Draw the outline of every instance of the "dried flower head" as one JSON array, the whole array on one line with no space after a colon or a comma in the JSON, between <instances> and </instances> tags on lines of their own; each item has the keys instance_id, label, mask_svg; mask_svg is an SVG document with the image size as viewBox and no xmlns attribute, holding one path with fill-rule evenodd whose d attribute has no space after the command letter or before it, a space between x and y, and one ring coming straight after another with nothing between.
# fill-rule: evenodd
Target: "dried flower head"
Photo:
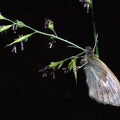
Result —
<instances>
[{"instance_id":1,"label":"dried flower head","mask_svg":"<svg viewBox=\"0 0 120 120\"><path fill-rule=\"evenodd\" d=\"M15 23L12 28L13 32L16 33L18 27Z\"/></svg>"},{"instance_id":2,"label":"dried flower head","mask_svg":"<svg viewBox=\"0 0 120 120\"><path fill-rule=\"evenodd\" d=\"M55 79L55 74L53 70L50 66L49 64L48 66L47 66L44 68L38 71L38 72L42 72L42 76L45 77L49 76L47 75L52 75L52 78Z\"/></svg>"},{"instance_id":3,"label":"dried flower head","mask_svg":"<svg viewBox=\"0 0 120 120\"><path fill-rule=\"evenodd\" d=\"M64 74L65 73L66 74L70 72L68 67L64 67L66 68L62 68Z\"/></svg>"},{"instance_id":4,"label":"dried flower head","mask_svg":"<svg viewBox=\"0 0 120 120\"><path fill-rule=\"evenodd\" d=\"M44 68L38 71L38 72L42 72L44 74L42 76L44 77L48 76L50 68L49 64L48 66L47 66Z\"/></svg>"},{"instance_id":5,"label":"dried flower head","mask_svg":"<svg viewBox=\"0 0 120 120\"><path fill-rule=\"evenodd\" d=\"M11 52L16 53L17 53L17 50L15 45L14 45Z\"/></svg>"},{"instance_id":6,"label":"dried flower head","mask_svg":"<svg viewBox=\"0 0 120 120\"><path fill-rule=\"evenodd\" d=\"M11 52L17 53L17 49L15 43L13 42L11 43L6 45L5 47L12 46L13 45L12 51ZM19 41L21 46L21 51L25 50L24 49L24 43L22 42L25 42L29 39L25 39L25 41ZM25 36L22 35L18 35L19 38L16 39L19 39Z\"/></svg>"},{"instance_id":7,"label":"dried flower head","mask_svg":"<svg viewBox=\"0 0 120 120\"><path fill-rule=\"evenodd\" d=\"M49 47L49 48L53 48L55 43L57 42L54 40L53 40L48 43Z\"/></svg>"},{"instance_id":8,"label":"dried flower head","mask_svg":"<svg viewBox=\"0 0 120 120\"><path fill-rule=\"evenodd\" d=\"M87 12L89 12L90 4L91 4L91 0L79 0L83 5L84 8L87 8Z\"/></svg>"},{"instance_id":9,"label":"dried flower head","mask_svg":"<svg viewBox=\"0 0 120 120\"><path fill-rule=\"evenodd\" d=\"M54 30L54 26L53 21L49 19L45 19L44 27L47 29Z\"/></svg>"}]
</instances>

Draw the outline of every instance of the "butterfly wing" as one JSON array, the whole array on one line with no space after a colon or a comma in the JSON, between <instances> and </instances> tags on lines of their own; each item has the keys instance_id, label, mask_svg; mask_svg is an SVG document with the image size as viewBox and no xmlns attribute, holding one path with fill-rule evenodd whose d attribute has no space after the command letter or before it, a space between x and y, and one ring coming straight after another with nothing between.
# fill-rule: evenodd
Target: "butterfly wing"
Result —
<instances>
[{"instance_id":1,"label":"butterfly wing","mask_svg":"<svg viewBox=\"0 0 120 120\"><path fill-rule=\"evenodd\" d=\"M86 76L88 88L89 88L89 96L99 102L105 104L110 104L116 106L120 106L120 84L118 80L114 74L112 72L102 61L95 57L93 57L90 61L84 68Z\"/></svg>"}]
</instances>

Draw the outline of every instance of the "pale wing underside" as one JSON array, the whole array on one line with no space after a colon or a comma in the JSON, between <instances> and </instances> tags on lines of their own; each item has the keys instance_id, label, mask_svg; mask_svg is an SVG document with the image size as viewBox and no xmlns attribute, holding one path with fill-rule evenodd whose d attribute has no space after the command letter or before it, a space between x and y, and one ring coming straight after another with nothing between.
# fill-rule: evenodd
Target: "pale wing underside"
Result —
<instances>
[{"instance_id":1,"label":"pale wing underside","mask_svg":"<svg viewBox=\"0 0 120 120\"><path fill-rule=\"evenodd\" d=\"M84 69L86 74L87 82L89 89L89 96L99 102L105 104L110 104L116 106L120 106L120 84L117 78L116 77L111 71L103 62L98 59L97 59L92 62L88 64L90 65L85 66Z\"/></svg>"}]
</instances>

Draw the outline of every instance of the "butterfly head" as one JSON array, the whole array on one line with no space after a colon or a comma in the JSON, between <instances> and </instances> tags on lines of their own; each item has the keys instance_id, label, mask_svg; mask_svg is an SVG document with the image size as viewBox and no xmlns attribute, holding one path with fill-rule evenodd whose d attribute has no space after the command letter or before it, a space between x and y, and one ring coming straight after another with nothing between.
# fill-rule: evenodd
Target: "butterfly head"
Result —
<instances>
[{"instance_id":1,"label":"butterfly head","mask_svg":"<svg viewBox=\"0 0 120 120\"><path fill-rule=\"evenodd\" d=\"M93 51L92 47L88 46L86 46L84 51L87 56L95 54L94 53L94 49Z\"/></svg>"},{"instance_id":2,"label":"butterfly head","mask_svg":"<svg viewBox=\"0 0 120 120\"><path fill-rule=\"evenodd\" d=\"M94 56L94 52L92 48L89 46L85 47L84 53L86 54L83 56L82 57L81 62L80 62L82 65L90 62L88 61L91 59L88 59Z\"/></svg>"}]
</instances>

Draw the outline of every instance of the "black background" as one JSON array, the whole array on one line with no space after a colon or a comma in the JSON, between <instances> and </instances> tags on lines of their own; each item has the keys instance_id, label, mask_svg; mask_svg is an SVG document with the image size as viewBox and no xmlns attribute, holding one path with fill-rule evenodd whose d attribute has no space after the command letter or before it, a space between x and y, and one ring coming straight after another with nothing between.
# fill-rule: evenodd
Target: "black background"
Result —
<instances>
[{"instance_id":1,"label":"black background","mask_svg":"<svg viewBox=\"0 0 120 120\"><path fill-rule=\"evenodd\" d=\"M120 118L120 108L108 105L103 105L89 98L88 93L88 89L86 83L84 72L81 68L78 73L78 84L76 87L74 78L72 73L66 75L59 71L56 74L56 79L52 79L51 77L43 78L41 73L37 72L52 61L57 61L67 57L71 55L77 54L79 51L73 48L66 48L67 44L59 41L58 40L53 50L48 48L48 38L44 36L40 35L34 35L24 44L25 50L20 52L20 45L17 46L18 50L18 54L11 53L12 47L4 48L5 45L13 41L17 34L26 34L31 32L30 30L21 28L23 29L19 30L15 36L12 30L8 30L5 34L0 34L0 97L0 114L1 120L27 120L25 119L34 120L114 120L112 119L119 120ZM83 47L88 45L92 46L94 45L93 36L92 23L91 18L91 14L86 14L86 11L78 0L59 0L61 1L53 0L33 0L35 1L19 0L21 1L13 0L9 1L5 0L1 0L0 5L0 11L4 16L13 20L17 19L22 21L26 24L38 30L45 31L44 26L44 22L45 18L49 18L54 21L55 29L58 35L63 38L67 39ZM120 48L120 44L119 27L120 29L119 20L120 15L119 12L119 5L118 0L94 0L95 18L96 25L99 36L99 44L100 58L106 63L120 80L119 70L120 71L119 63L120 59L119 54ZM5 21L0 21L1 26Z\"/></svg>"}]
</instances>

